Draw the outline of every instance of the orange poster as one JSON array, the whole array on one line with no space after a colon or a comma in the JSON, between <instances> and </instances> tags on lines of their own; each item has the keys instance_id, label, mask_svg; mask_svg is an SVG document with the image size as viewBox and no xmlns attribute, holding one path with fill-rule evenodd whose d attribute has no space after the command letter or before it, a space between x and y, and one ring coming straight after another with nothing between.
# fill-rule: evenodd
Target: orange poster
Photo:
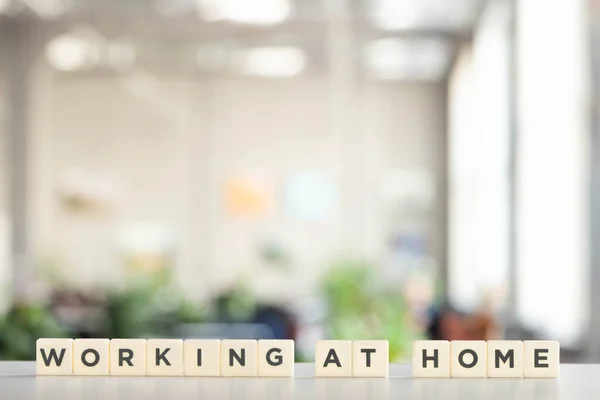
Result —
<instances>
[{"instance_id":1,"label":"orange poster","mask_svg":"<svg viewBox=\"0 0 600 400\"><path fill-rule=\"evenodd\" d=\"M240 176L227 181L225 189L225 196L227 212L230 216L239 217L261 217L271 212L274 205L274 189L268 180L263 178Z\"/></svg>"}]
</instances>

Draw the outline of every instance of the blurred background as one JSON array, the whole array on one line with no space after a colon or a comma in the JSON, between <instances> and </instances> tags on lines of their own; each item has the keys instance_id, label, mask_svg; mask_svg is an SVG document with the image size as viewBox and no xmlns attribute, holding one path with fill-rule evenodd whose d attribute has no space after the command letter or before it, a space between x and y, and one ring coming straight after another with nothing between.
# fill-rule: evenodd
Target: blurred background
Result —
<instances>
[{"instance_id":1,"label":"blurred background","mask_svg":"<svg viewBox=\"0 0 600 400\"><path fill-rule=\"evenodd\" d=\"M600 113L596 94L600 88L600 0L0 0L0 359L33 360L37 337L295 338L298 361L311 361L317 339L389 339L392 362L407 361L414 339L559 339L564 362L600 362L600 253L594 246L600 239Z\"/></svg>"}]
</instances>

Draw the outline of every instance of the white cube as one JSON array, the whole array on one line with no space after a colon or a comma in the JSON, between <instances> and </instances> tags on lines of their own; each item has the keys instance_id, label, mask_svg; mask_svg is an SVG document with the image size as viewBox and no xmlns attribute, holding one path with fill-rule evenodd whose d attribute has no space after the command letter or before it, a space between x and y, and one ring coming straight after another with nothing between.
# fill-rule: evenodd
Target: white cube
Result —
<instances>
[{"instance_id":1,"label":"white cube","mask_svg":"<svg viewBox=\"0 0 600 400\"><path fill-rule=\"evenodd\" d=\"M179 339L148 339L146 345L146 367L147 375L152 376L183 376L183 341Z\"/></svg>"},{"instance_id":2,"label":"white cube","mask_svg":"<svg viewBox=\"0 0 600 400\"><path fill-rule=\"evenodd\" d=\"M146 339L112 339L109 344L110 364L110 375L121 376L141 376L146 375Z\"/></svg>"},{"instance_id":3,"label":"white cube","mask_svg":"<svg viewBox=\"0 0 600 400\"><path fill-rule=\"evenodd\" d=\"M352 342L348 340L321 340L317 342L315 352L315 376L320 377L352 377Z\"/></svg>"},{"instance_id":4,"label":"white cube","mask_svg":"<svg viewBox=\"0 0 600 400\"><path fill-rule=\"evenodd\" d=\"M484 378L487 376L487 345L485 341L451 341L451 377Z\"/></svg>"},{"instance_id":5,"label":"white cube","mask_svg":"<svg viewBox=\"0 0 600 400\"><path fill-rule=\"evenodd\" d=\"M523 341L517 341L501 340L495 341L487 341L487 376L494 378L523 378Z\"/></svg>"},{"instance_id":6,"label":"white cube","mask_svg":"<svg viewBox=\"0 0 600 400\"><path fill-rule=\"evenodd\" d=\"M556 341L523 341L524 378L557 378L559 374L560 352L560 344Z\"/></svg>"},{"instance_id":7,"label":"white cube","mask_svg":"<svg viewBox=\"0 0 600 400\"><path fill-rule=\"evenodd\" d=\"M221 376L221 361L220 357L221 347L221 341L216 339L189 339L184 341L184 375L189 376Z\"/></svg>"},{"instance_id":8,"label":"white cube","mask_svg":"<svg viewBox=\"0 0 600 400\"><path fill-rule=\"evenodd\" d=\"M386 340L359 340L352 342L353 372L353 377L388 377L389 373L389 342Z\"/></svg>"},{"instance_id":9,"label":"white cube","mask_svg":"<svg viewBox=\"0 0 600 400\"><path fill-rule=\"evenodd\" d=\"M109 375L109 339L75 339L73 343L73 375Z\"/></svg>"},{"instance_id":10,"label":"white cube","mask_svg":"<svg viewBox=\"0 0 600 400\"><path fill-rule=\"evenodd\" d=\"M413 343L413 347L412 368L414 377L425 378L433 377L434 378L450 378L450 342L441 340L420 340Z\"/></svg>"},{"instance_id":11,"label":"white cube","mask_svg":"<svg viewBox=\"0 0 600 400\"><path fill-rule=\"evenodd\" d=\"M293 340L258 340L258 375L265 377L294 377L295 348Z\"/></svg>"},{"instance_id":12,"label":"white cube","mask_svg":"<svg viewBox=\"0 0 600 400\"><path fill-rule=\"evenodd\" d=\"M73 375L73 339L53 338L41 338L36 341L36 373L39 375Z\"/></svg>"},{"instance_id":13,"label":"white cube","mask_svg":"<svg viewBox=\"0 0 600 400\"><path fill-rule=\"evenodd\" d=\"M258 376L258 364L257 351L258 345L256 340L222 340L221 345L221 375L229 377L244 377L249 376L253 377Z\"/></svg>"}]
</instances>

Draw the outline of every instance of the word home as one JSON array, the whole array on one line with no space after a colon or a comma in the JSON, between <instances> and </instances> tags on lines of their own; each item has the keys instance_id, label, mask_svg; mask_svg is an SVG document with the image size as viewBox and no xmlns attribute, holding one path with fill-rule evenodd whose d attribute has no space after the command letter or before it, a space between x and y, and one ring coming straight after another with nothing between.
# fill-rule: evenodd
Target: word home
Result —
<instances>
[{"instance_id":1,"label":"word home","mask_svg":"<svg viewBox=\"0 0 600 400\"><path fill-rule=\"evenodd\" d=\"M294 340L224 340L136 339L39 339L36 344L36 371L38 375L82 375L153 376L211 376L254 377L258 376L273 377L292 377L294 373Z\"/></svg>"},{"instance_id":2,"label":"word home","mask_svg":"<svg viewBox=\"0 0 600 400\"><path fill-rule=\"evenodd\" d=\"M559 373L559 343L555 341L426 341L414 341L412 367L414 377L461 378L557 378Z\"/></svg>"}]
</instances>

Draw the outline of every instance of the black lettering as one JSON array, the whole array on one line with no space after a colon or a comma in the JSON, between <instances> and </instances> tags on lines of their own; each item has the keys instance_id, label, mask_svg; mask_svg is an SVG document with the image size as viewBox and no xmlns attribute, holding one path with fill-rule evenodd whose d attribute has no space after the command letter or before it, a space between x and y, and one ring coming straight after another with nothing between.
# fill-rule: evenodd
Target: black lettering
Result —
<instances>
[{"instance_id":1,"label":"black lettering","mask_svg":"<svg viewBox=\"0 0 600 400\"><path fill-rule=\"evenodd\" d=\"M509 368L514 368L514 350L508 350L506 354L504 356L501 351L502 350L496 349L495 354L495 368L500 368L500 362L507 363L505 362L509 361Z\"/></svg>"},{"instance_id":2,"label":"black lettering","mask_svg":"<svg viewBox=\"0 0 600 400\"><path fill-rule=\"evenodd\" d=\"M427 350L423 348L422 353L422 368L427 368L427 361L433 361L434 363L434 368L438 368L438 349L434 349L433 352L434 352L433 356L427 356Z\"/></svg>"},{"instance_id":3,"label":"black lettering","mask_svg":"<svg viewBox=\"0 0 600 400\"><path fill-rule=\"evenodd\" d=\"M202 349L197 349L197 366L202 366Z\"/></svg>"},{"instance_id":4,"label":"black lettering","mask_svg":"<svg viewBox=\"0 0 600 400\"><path fill-rule=\"evenodd\" d=\"M478 357L475 351L471 349L465 349L459 353L458 360L460 365L464 368L472 368L476 365L478 361ZM464 358L465 354L470 354L472 357L472 362L468 364L464 362Z\"/></svg>"},{"instance_id":5,"label":"black lettering","mask_svg":"<svg viewBox=\"0 0 600 400\"><path fill-rule=\"evenodd\" d=\"M241 366L245 366L245 349L241 349L241 355L237 354L234 349L230 349L229 354L229 362L230 366L234 366L234 359L237 360L240 365Z\"/></svg>"},{"instance_id":6,"label":"black lettering","mask_svg":"<svg viewBox=\"0 0 600 400\"><path fill-rule=\"evenodd\" d=\"M161 359L165 364L167 366L172 366L166 357L166 355L170 349L171 348L167 348L161 353L159 348L156 348L155 352L156 358L156 366L160 366Z\"/></svg>"},{"instance_id":7,"label":"black lettering","mask_svg":"<svg viewBox=\"0 0 600 400\"><path fill-rule=\"evenodd\" d=\"M328 353L325 361L323 367L327 367L329 363L335 363L337 367L341 368L341 364L337 355L334 349L330 349Z\"/></svg>"},{"instance_id":8,"label":"black lettering","mask_svg":"<svg viewBox=\"0 0 600 400\"><path fill-rule=\"evenodd\" d=\"M366 367L371 367L371 354L376 352L376 349L361 349L361 353L365 353L366 355Z\"/></svg>"},{"instance_id":9,"label":"black lettering","mask_svg":"<svg viewBox=\"0 0 600 400\"><path fill-rule=\"evenodd\" d=\"M83 364L87 367L91 367L95 366L99 363L100 359L100 356L98 352L94 349L87 349L82 352L81 356L81 360ZM90 362L87 361L87 355L91 353L94 357L94 361Z\"/></svg>"},{"instance_id":10,"label":"black lettering","mask_svg":"<svg viewBox=\"0 0 600 400\"><path fill-rule=\"evenodd\" d=\"M547 349L534 349L534 367L537 368L548 368L549 364L548 363L544 364L540 363L540 361L547 361L548 359L547 355L542 356L541 353L545 353L546 354L550 351Z\"/></svg>"},{"instance_id":11,"label":"black lettering","mask_svg":"<svg viewBox=\"0 0 600 400\"><path fill-rule=\"evenodd\" d=\"M269 365L274 366L278 366L282 364L283 362L283 358L280 354L282 350L279 348L271 348L266 354L266 360ZM272 352L273 353L277 353L279 354L272 358L271 357Z\"/></svg>"},{"instance_id":12,"label":"black lettering","mask_svg":"<svg viewBox=\"0 0 600 400\"><path fill-rule=\"evenodd\" d=\"M128 365L128 366L133 367L133 364L131 360L133 357L133 351L130 349L123 348L118 350L118 364L121 368L122 367L125 361Z\"/></svg>"},{"instance_id":13,"label":"black lettering","mask_svg":"<svg viewBox=\"0 0 600 400\"><path fill-rule=\"evenodd\" d=\"M41 355L44 363L46 367L49 367L53 360L56 365L56 366L60 367L62 363L66 349L65 350L64 348L60 350L60 355L57 355L56 349L50 349L49 351L49 355L47 355L45 349L40 349Z\"/></svg>"}]
</instances>

